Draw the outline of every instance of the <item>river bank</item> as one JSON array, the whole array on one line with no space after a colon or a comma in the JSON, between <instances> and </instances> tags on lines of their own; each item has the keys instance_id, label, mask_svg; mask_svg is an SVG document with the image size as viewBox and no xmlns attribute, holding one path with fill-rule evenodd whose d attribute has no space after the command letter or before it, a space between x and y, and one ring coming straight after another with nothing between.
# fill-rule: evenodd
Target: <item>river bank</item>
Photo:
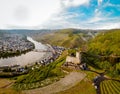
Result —
<instances>
[{"instance_id":1,"label":"river bank","mask_svg":"<svg viewBox=\"0 0 120 94\"><path fill-rule=\"evenodd\" d=\"M19 56L17 56L5 58L1 58L0 61L0 67L5 66L9 66L18 65L23 66L33 64L36 62L38 62L47 56L47 57L52 55L51 54L50 52L40 52L30 51L28 52L24 53L26 54L22 54ZM31 42L35 45L35 49L46 50L48 49L48 47L42 44L41 43L34 40L30 37L27 37L27 40Z\"/></svg>"},{"instance_id":2,"label":"river bank","mask_svg":"<svg viewBox=\"0 0 120 94\"><path fill-rule=\"evenodd\" d=\"M24 54L34 49L35 48L33 43L27 40L27 37L19 34L4 34L4 35L0 37L0 58L4 58L17 56L23 54Z\"/></svg>"}]
</instances>

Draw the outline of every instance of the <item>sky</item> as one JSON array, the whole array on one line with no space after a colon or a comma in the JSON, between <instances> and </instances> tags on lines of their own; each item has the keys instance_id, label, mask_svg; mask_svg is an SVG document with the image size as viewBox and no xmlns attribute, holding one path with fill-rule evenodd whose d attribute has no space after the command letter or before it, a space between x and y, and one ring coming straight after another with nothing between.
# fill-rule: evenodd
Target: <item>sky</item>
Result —
<instances>
[{"instance_id":1,"label":"sky","mask_svg":"<svg viewBox=\"0 0 120 94\"><path fill-rule=\"evenodd\" d=\"M120 28L120 0L0 0L0 29L54 29L69 28L88 29L109 29Z\"/></svg>"}]
</instances>

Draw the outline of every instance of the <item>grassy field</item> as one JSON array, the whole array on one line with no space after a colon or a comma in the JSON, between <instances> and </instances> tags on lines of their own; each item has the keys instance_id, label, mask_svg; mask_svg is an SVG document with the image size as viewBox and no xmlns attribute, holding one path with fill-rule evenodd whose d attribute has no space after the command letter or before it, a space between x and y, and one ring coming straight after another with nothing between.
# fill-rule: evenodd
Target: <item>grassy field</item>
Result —
<instances>
[{"instance_id":1,"label":"grassy field","mask_svg":"<svg viewBox=\"0 0 120 94\"><path fill-rule=\"evenodd\" d=\"M92 94L96 94L96 91L95 91L93 86L90 84L93 84L89 82L89 83L83 80L83 81L80 82L75 86L67 90L59 92L60 93L55 93L58 94L89 94L87 93Z\"/></svg>"},{"instance_id":2,"label":"grassy field","mask_svg":"<svg viewBox=\"0 0 120 94\"><path fill-rule=\"evenodd\" d=\"M85 72L87 75L84 79L71 88L67 90L56 93L57 94L96 94L96 91L93 85L92 84L92 80L97 74L90 72Z\"/></svg>"}]
</instances>

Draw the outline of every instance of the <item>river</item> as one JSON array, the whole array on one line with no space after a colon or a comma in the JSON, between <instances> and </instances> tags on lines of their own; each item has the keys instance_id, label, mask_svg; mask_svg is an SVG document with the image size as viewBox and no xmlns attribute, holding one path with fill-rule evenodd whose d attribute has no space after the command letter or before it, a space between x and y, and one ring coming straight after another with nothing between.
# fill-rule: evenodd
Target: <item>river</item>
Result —
<instances>
[{"instance_id":1,"label":"river","mask_svg":"<svg viewBox=\"0 0 120 94\"><path fill-rule=\"evenodd\" d=\"M39 61L45 57L51 54L50 51L48 55L48 52L39 52L31 51L29 52L25 53L27 54L22 54L19 56L12 57L6 58L1 58L0 61L0 67L3 66L10 66L17 65L24 66L30 64L32 64ZM42 50L46 50L49 48L45 45L44 45L41 43L34 40L30 37L27 37L27 40L32 41L30 42L34 43L35 47L35 49L37 49L40 50L38 49Z\"/></svg>"}]
</instances>

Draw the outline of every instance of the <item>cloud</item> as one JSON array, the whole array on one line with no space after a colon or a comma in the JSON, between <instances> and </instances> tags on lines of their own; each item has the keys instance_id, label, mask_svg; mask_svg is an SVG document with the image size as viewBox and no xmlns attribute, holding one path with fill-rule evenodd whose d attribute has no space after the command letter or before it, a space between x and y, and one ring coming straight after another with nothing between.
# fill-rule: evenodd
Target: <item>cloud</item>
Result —
<instances>
[{"instance_id":1,"label":"cloud","mask_svg":"<svg viewBox=\"0 0 120 94\"><path fill-rule=\"evenodd\" d=\"M31 29L39 29L46 28L50 29L67 28L74 28L93 29L103 29L108 28L106 29L115 28L120 28L120 19L119 21L120 16L112 17L111 15L116 11L113 11L113 13L110 11L104 11L104 8L109 7L113 7L119 9L120 7L119 3L118 5L110 3L109 0L106 2L103 0L97 0L97 5L96 2L90 2L93 0L0 0L0 28L20 28L20 29L24 28Z\"/></svg>"},{"instance_id":2,"label":"cloud","mask_svg":"<svg viewBox=\"0 0 120 94\"><path fill-rule=\"evenodd\" d=\"M89 20L84 22L83 28L84 26L84 28L93 29L113 29L120 28L120 21L119 17L111 17L113 18L107 17L103 17L103 19L98 20L100 21L95 21L90 23Z\"/></svg>"},{"instance_id":3,"label":"cloud","mask_svg":"<svg viewBox=\"0 0 120 94\"><path fill-rule=\"evenodd\" d=\"M105 22L103 23L95 23L93 28L93 26L88 28L93 29L119 29L120 27L120 22Z\"/></svg>"},{"instance_id":4,"label":"cloud","mask_svg":"<svg viewBox=\"0 0 120 94\"><path fill-rule=\"evenodd\" d=\"M88 5L90 0L62 0L62 4L66 7L74 7L82 5Z\"/></svg>"},{"instance_id":5,"label":"cloud","mask_svg":"<svg viewBox=\"0 0 120 94\"><path fill-rule=\"evenodd\" d=\"M120 21L119 17L114 17L110 18L108 13L105 17L104 13L102 13L99 9L95 9L94 13L95 15L89 19L88 20L74 21L73 19L77 17L79 18L80 16L84 16L84 12L83 14L71 12L67 12L66 14L66 12L60 13L62 15L57 16L59 15L54 16L49 22L42 26L45 28L52 29L67 28L71 28L86 29L109 29L120 28Z\"/></svg>"},{"instance_id":6,"label":"cloud","mask_svg":"<svg viewBox=\"0 0 120 94\"><path fill-rule=\"evenodd\" d=\"M87 22L92 23L97 22L105 19L104 18L102 15L102 12L98 10L100 9L96 8L94 12L94 16L87 21Z\"/></svg>"},{"instance_id":7,"label":"cloud","mask_svg":"<svg viewBox=\"0 0 120 94\"><path fill-rule=\"evenodd\" d=\"M25 27L37 26L38 24L40 25L46 21L50 19L48 18L53 15L55 14L53 13L58 13L62 10L60 0L0 0L0 28L6 28L6 24L7 26L10 25L23 27L22 26L24 27L27 26Z\"/></svg>"},{"instance_id":8,"label":"cloud","mask_svg":"<svg viewBox=\"0 0 120 94\"><path fill-rule=\"evenodd\" d=\"M96 29L114 29L118 28L116 29L120 28L120 22L115 22L117 23L106 23L104 26L103 24L99 27Z\"/></svg>"},{"instance_id":9,"label":"cloud","mask_svg":"<svg viewBox=\"0 0 120 94\"><path fill-rule=\"evenodd\" d=\"M79 23L78 25L74 22L73 21L75 20L72 20L76 18L85 15L82 13L76 13L72 12L62 11L62 12L56 15L52 16L50 20L46 22L41 26L44 28L49 28L47 29L52 28L50 29L55 28L55 29L64 28L77 27L78 27Z\"/></svg>"},{"instance_id":10,"label":"cloud","mask_svg":"<svg viewBox=\"0 0 120 94\"><path fill-rule=\"evenodd\" d=\"M70 7L74 7L83 5L87 5L89 4L89 0L0 0L0 28L12 28L16 26L16 28L22 28L23 26L23 28L27 27L25 28L31 27L29 28L38 26L41 27L45 22L47 23L54 17L56 17L55 19L61 19L57 17L56 16L56 15L59 16L58 14L59 14L64 11L66 10L66 8ZM65 16L64 14L64 20L68 19L69 18L70 20L71 16L72 15L68 16L70 15ZM3 10L4 8L4 12Z\"/></svg>"}]
</instances>

